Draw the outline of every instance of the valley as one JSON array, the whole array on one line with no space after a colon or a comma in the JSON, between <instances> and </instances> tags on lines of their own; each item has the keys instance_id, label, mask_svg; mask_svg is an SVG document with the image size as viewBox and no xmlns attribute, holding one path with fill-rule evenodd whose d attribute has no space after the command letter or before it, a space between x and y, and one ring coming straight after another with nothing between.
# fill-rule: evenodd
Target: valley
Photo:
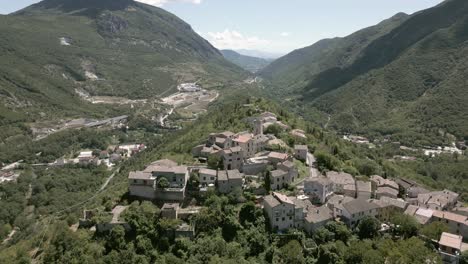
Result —
<instances>
[{"instance_id":1,"label":"valley","mask_svg":"<svg viewBox=\"0 0 468 264\"><path fill-rule=\"evenodd\" d=\"M167 10L173 10L192 23L205 7L225 8L216 26L239 11L245 17L262 1L232 12L227 3L204 1L160 1L156 6L133 0L44 0L7 15L0 15L0 242L0 263L193 264L331 264L468 264L468 112L466 95L468 4L465 0L446 0L433 7L410 14L401 13L344 37L325 39L275 59L261 58L279 53L253 51L258 44L273 51L300 41L299 32L275 26L274 32L264 32L251 25L249 34L227 29L221 32L190 24ZM306 2L292 4L294 20L303 21L297 5L313 14ZM276 17L274 7L268 2L257 18ZM341 22L334 8L322 13ZM300 27L315 35L319 32L303 23ZM277 41L263 39L262 34ZM283 6L280 13L290 12Z\"/></svg>"}]
</instances>

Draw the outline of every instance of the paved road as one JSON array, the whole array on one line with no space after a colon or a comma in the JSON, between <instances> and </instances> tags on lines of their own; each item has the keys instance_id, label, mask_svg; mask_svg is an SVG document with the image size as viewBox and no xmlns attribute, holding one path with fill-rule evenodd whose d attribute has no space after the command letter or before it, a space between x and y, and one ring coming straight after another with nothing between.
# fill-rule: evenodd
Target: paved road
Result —
<instances>
[{"instance_id":1,"label":"paved road","mask_svg":"<svg viewBox=\"0 0 468 264\"><path fill-rule=\"evenodd\" d=\"M309 168L309 177L315 178L319 176L315 167L314 168L314 164L316 160L314 156L310 153L307 153L307 164Z\"/></svg>"},{"instance_id":2,"label":"paved road","mask_svg":"<svg viewBox=\"0 0 468 264\"><path fill-rule=\"evenodd\" d=\"M118 167L118 169L117 167L111 175L110 175L106 181L101 187L98 192L98 193L104 190L110 182L114 177L120 170L120 167Z\"/></svg>"}]
</instances>

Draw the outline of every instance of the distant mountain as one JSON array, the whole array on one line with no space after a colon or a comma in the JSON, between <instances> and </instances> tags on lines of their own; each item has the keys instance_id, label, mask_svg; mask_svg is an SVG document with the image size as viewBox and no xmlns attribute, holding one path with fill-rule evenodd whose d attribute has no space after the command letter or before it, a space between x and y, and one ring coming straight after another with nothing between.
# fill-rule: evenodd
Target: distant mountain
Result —
<instances>
[{"instance_id":1,"label":"distant mountain","mask_svg":"<svg viewBox=\"0 0 468 264\"><path fill-rule=\"evenodd\" d=\"M231 82L236 82L248 75L245 71L226 60L219 51L193 31L191 26L172 14L162 9L130 0L46 0L9 15L0 17L0 121L41 119L45 112L47 117L60 116L95 111L95 106L83 101L78 94L77 90L93 95L120 96L134 99L155 97L176 90L176 85L182 82L198 81L207 88L221 87Z\"/></svg>"},{"instance_id":2,"label":"distant mountain","mask_svg":"<svg viewBox=\"0 0 468 264\"><path fill-rule=\"evenodd\" d=\"M365 47L381 36L386 34L406 20L409 16L403 13L399 13L391 18L371 27L359 31L346 37L342 38L324 39L308 47L296 50L287 55L276 60L260 72L261 76L270 80L279 88L288 87L291 89L304 88L308 83L311 77L325 70L337 67L345 67L351 64L358 58Z\"/></svg>"},{"instance_id":3,"label":"distant mountain","mask_svg":"<svg viewBox=\"0 0 468 264\"><path fill-rule=\"evenodd\" d=\"M268 52L256 50L238 49L240 50L233 50L236 52L242 55L260 58L272 60L272 59L276 59L280 57L286 55L283 53L278 53Z\"/></svg>"},{"instance_id":4,"label":"distant mountain","mask_svg":"<svg viewBox=\"0 0 468 264\"><path fill-rule=\"evenodd\" d=\"M231 62L241 67L246 70L251 71L249 72L255 73L264 68L270 63L271 63L272 59L265 59L254 57L242 55L232 50L221 50L221 52L226 59Z\"/></svg>"},{"instance_id":5,"label":"distant mountain","mask_svg":"<svg viewBox=\"0 0 468 264\"><path fill-rule=\"evenodd\" d=\"M421 144L430 143L421 139L421 135L432 136L439 136L451 133L460 139L468 137L468 94L466 86L468 82L468 41L468 0L449 0L435 7L416 13L409 17L402 16L384 30L380 29L360 43L361 37L352 42L350 37L346 37L355 49L348 45L332 50L332 54L345 54L350 51L350 56L327 56L311 54L306 55L310 61L304 64L296 52L281 58L262 71L262 75L273 83L273 87L283 87L282 79L287 80L286 92L299 98L304 109L317 109L330 115L329 126L341 131L371 134L375 133L410 139ZM314 46L317 53L327 53L337 40L326 40ZM281 67L280 64L289 63L289 67ZM304 73L297 77L297 71Z\"/></svg>"}]
</instances>

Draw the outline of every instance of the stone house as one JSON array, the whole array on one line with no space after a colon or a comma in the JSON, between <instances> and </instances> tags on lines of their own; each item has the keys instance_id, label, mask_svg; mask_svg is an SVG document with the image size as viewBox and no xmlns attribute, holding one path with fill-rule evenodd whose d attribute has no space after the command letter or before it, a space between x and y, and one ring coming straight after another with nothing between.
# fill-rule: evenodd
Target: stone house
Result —
<instances>
[{"instance_id":1,"label":"stone house","mask_svg":"<svg viewBox=\"0 0 468 264\"><path fill-rule=\"evenodd\" d=\"M287 171L279 170L275 170L270 172L270 182L271 190L279 190L286 187L287 185L292 183L290 176L289 178L289 174Z\"/></svg>"},{"instance_id":2,"label":"stone house","mask_svg":"<svg viewBox=\"0 0 468 264\"><path fill-rule=\"evenodd\" d=\"M223 170L218 172L218 176L217 183L218 191L225 194L229 193L236 189L242 189L244 181L243 176L244 178L244 174L240 173L239 170Z\"/></svg>"},{"instance_id":3,"label":"stone house","mask_svg":"<svg viewBox=\"0 0 468 264\"><path fill-rule=\"evenodd\" d=\"M332 194L329 198L326 204L327 207L331 210L334 217L335 218L341 217L343 214L344 209L343 205L351 201L356 200L353 198L348 196Z\"/></svg>"},{"instance_id":4,"label":"stone house","mask_svg":"<svg viewBox=\"0 0 468 264\"><path fill-rule=\"evenodd\" d=\"M448 190L442 190L444 191L439 191L427 193L419 194L417 199L418 201L418 205L435 210L448 210L454 208L458 200L459 194Z\"/></svg>"},{"instance_id":5,"label":"stone house","mask_svg":"<svg viewBox=\"0 0 468 264\"><path fill-rule=\"evenodd\" d=\"M355 227L359 222L363 218L367 216L377 217L379 212L379 206L366 200L356 199L349 202L343 204L343 210L342 217L344 221L347 225L351 227Z\"/></svg>"},{"instance_id":6,"label":"stone house","mask_svg":"<svg viewBox=\"0 0 468 264\"><path fill-rule=\"evenodd\" d=\"M185 197L186 186L189 176L188 170L186 166L178 166L175 162L168 160L161 160L151 163L144 171L130 172L129 177L129 187L130 195L140 197L146 199L155 199L167 201L182 201ZM169 185L164 187L158 186L164 178Z\"/></svg>"},{"instance_id":7,"label":"stone house","mask_svg":"<svg viewBox=\"0 0 468 264\"><path fill-rule=\"evenodd\" d=\"M242 134L233 139L233 145L241 148L243 152L245 158L249 158L254 156L257 152L256 145L251 134Z\"/></svg>"},{"instance_id":8,"label":"stone house","mask_svg":"<svg viewBox=\"0 0 468 264\"><path fill-rule=\"evenodd\" d=\"M372 192L372 187L371 182L365 181L356 181L357 198L361 199L365 199L367 200L371 198Z\"/></svg>"},{"instance_id":9,"label":"stone house","mask_svg":"<svg viewBox=\"0 0 468 264\"><path fill-rule=\"evenodd\" d=\"M161 211L161 217L169 219L178 219L178 215L179 207L180 207L178 203L166 203L162 206Z\"/></svg>"},{"instance_id":10,"label":"stone house","mask_svg":"<svg viewBox=\"0 0 468 264\"><path fill-rule=\"evenodd\" d=\"M355 198L356 196L356 184L354 179L352 175L347 173L341 172L331 171L326 173L326 175L329 180L333 183L334 192L338 194L343 194L347 196Z\"/></svg>"},{"instance_id":11,"label":"stone house","mask_svg":"<svg viewBox=\"0 0 468 264\"><path fill-rule=\"evenodd\" d=\"M145 199L151 199L149 200L155 199L156 195L155 194L155 188L156 178L152 176L152 174L148 172L137 171L133 172L130 172L128 177L129 185L129 192L131 196L139 197Z\"/></svg>"},{"instance_id":12,"label":"stone house","mask_svg":"<svg viewBox=\"0 0 468 264\"><path fill-rule=\"evenodd\" d=\"M294 227L299 229L303 229L305 224L305 219L308 213L309 209L314 207L310 201L307 196L301 195L303 196L293 197L288 197L294 204L295 209L294 218Z\"/></svg>"},{"instance_id":13,"label":"stone house","mask_svg":"<svg viewBox=\"0 0 468 264\"><path fill-rule=\"evenodd\" d=\"M295 181L297 178L299 173L294 164L292 161L287 160L283 162L278 164L277 165L277 169L282 170L288 172L288 176L291 183Z\"/></svg>"},{"instance_id":14,"label":"stone house","mask_svg":"<svg viewBox=\"0 0 468 264\"><path fill-rule=\"evenodd\" d=\"M379 212L377 217L380 221L384 222L388 222L392 219L390 218L397 213L401 213L400 214L404 213L408 205L404 200L391 198L387 197L383 197L379 200L369 200L373 203L377 204L379 207Z\"/></svg>"},{"instance_id":15,"label":"stone house","mask_svg":"<svg viewBox=\"0 0 468 264\"><path fill-rule=\"evenodd\" d=\"M443 232L438 242L439 246L438 250L443 262L443 263L452 264L457 264L459 263L459 259L462 251L462 237L458 235Z\"/></svg>"},{"instance_id":16,"label":"stone house","mask_svg":"<svg viewBox=\"0 0 468 264\"><path fill-rule=\"evenodd\" d=\"M285 153L274 152L270 152L268 155L268 159L270 163L276 166L279 163L281 163L287 160L289 156Z\"/></svg>"},{"instance_id":17,"label":"stone house","mask_svg":"<svg viewBox=\"0 0 468 264\"><path fill-rule=\"evenodd\" d=\"M278 193L274 193L265 197L263 202L264 208L269 220L270 226L273 230L282 231L295 227L294 221L295 219L295 206L293 201L285 195Z\"/></svg>"},{"instance_id":18,"label":"stone house","mask_svg":"<svg viewBox=\"0 0 468 264\"><path fill-rule=\"evenodd\" d=\"M243 164L244 156L244 152L241 147L238 146L227 149L221 151L224 167L225 170L233 170L238 169L236 170L241 170Z\"/></svg>"},{"instance_id":19,"label":"stone house","mask_svg":"<svg viewBox=\"0 0 468 264\"><path fill-rule=\"evenodd\" d=\"M308 150L308 146L306 145L295 145L294 150L294 157L299 160L306 161L307 159Z\"/></svg>"},{"instance_id":20,"label":"stone house","mask_svg":"<svg viewBox=\"0 0 468 264\"><path fill-rule=\"evenodd\" d=\"M466 216L444 211L434 210L432 214L431 222L435 222L437 221L445 223L448 227L451 233L459 235L461 235L463 238L468 239L468 217Z\"/></svg>"},{"instance_id":21,"label":"stone house","mask_svg":"<svg viewBox=\"0 0 468 264\"><path fill-rule=\"evenodd\" d=\"M397 198L398 198L399 191L396 189L389 187L379 187L375 190L374 195L376 199L380 199L383 197L387 197L396 199Z\"/></svg>"},{"instance_id":22,"label":"stone house","mask_svg":"<svg viewBox=\"0 0 468 264\"><path fill-rule=\"evenodd\" d=\"M322 177L319 177L315 178L309 178L304 181L304 192L305 194L310 196L312 200L318 202L316 203L324 204L333 193L333 184L328 178Z\"/></svg>"},{"instance_id":23,"label":"stone house","mask_svg":"<svg viewBox=\"0 0 468 264\"><path fill-rule=\"evenodd\" d=\"M326 206L323 206L319 207L309 208L305 219L304 230L310 234L315 232L322 227L324 227L328 222L333 221L333 215L331 210Z\"/></svg>"},{"instance_id":24,"label":"stone house","mask_svg":"<svg viewBox=\"0 0 468 264\"><path fill-rule=\"evenodd\" d=\"M211 184L216 184L217 176L217 172L216 170L208 169L202 168L204 169L200 169L199 174L199 180L201 185L206 186L210 185Z\"/></svg>"}]
</instances>

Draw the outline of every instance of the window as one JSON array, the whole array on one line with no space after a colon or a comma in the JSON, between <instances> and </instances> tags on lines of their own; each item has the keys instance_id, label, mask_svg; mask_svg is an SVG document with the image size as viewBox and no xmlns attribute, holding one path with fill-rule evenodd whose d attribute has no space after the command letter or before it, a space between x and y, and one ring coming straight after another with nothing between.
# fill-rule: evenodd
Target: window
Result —
<instances>
[{"instance_id":1,"label":"window","mask_svg":"<svg viewBox=\"0 0 468 264\"><path fill-rule=\"evenodd\" d=\"M285 221L285 218L283 216L282 221Z\"/></svg>"},{"instance_id":2,"label":"window","mask_svg":"<svg viewBox=\"0 0 468 264\"><path fill-rule=\"evenodd\" d=\"M137 180L133 180L133 183L137 183Z\"/></svg>"},{"instance_id":3,"label":"window","mask_svg":"<svg viewBox=\"0 0 468 264\"><path fill-rule=\"evenodd\" d=\"M143 184L146 185L147 183L147 181L145 180L143 180Z\"/></svg>"},{"instance_id":4,"label":"window","mask_svg":"<svg viewBox=\"0 0 468 264\"><path fill-rule=\"evenodd\" d=\"M276 222L280 221L279 220L279 218L276 218Z\"/></svg>"}]
</instances>

